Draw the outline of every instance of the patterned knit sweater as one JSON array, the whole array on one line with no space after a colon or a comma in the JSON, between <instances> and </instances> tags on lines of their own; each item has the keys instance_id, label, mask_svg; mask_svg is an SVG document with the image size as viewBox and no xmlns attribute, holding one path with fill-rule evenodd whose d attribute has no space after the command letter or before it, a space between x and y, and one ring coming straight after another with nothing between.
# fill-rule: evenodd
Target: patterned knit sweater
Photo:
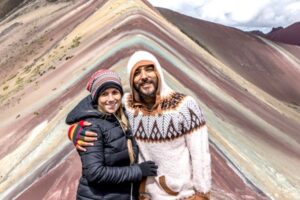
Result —
<instances>
[{"instance_id":1,"label":"patterned knit sweater","mask_svg":"<svg viewBox=\"0 0 300 200\"><path fill-rule=\"evenodd\" d=\"M161 110L160 114L147 113L145 110L139 110L137 114L132 104L132 97L129 93L125 95L125 104L129 120L132 127L132 131L136 138L140 149L140 153L139 162L150 160L154 161L159 166L157 178L149 177L146 182L146 193L151 193L151 200L168 200L183 199L192 196L197 191L202 193L206 193L210 191L211 183L211 169L210 165L211 161L208 146L208 136L204 118L202 112L193 98L185 95L173 92L166 98L162 99Z\"/></svg>"},{"instance_id":2,"label":"patterned knit sweater","mask_svg":"<svg viewBox=\"0 0 300 200\"><path fill-rule=\"evenodd\" d=\"M151 194L151 200L172 200L185 199L192 196L197 192L202 193L207 195L210 191L211 187L211 160L209 150L207 127L201 110L193 98L173 91L165 82L161 66L156 57L151 53L144 51L136 51L130 58L127 65L127 71L129 75L131 90L131 94L125 94L123 100L131 127L140 149L139 162L151 160L155 162L158 166L158 177L148 177L146 183L146 193ZM153 64L158 81L155 104L149 112L143 104L142 105L140 96L133 83L134 73L137 68L139 63L145 62Z\"/></svg>"}]
</instances>

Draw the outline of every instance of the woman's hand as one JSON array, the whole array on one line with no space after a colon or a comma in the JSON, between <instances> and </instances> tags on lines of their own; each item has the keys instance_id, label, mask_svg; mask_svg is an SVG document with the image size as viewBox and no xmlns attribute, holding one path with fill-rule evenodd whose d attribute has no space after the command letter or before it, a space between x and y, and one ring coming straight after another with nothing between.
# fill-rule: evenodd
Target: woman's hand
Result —
<instances>
[{"instance_id":1,"label":"woman's hand","mask_svg":"<svg viewBox=\"0 0 300 200\"><path fill-rule=\"evenodd\" d=\"M153 176L157 176L157 172L158 166L154 163L156 162L150 161L146 161L144 162L143 162L139 164L138 164L142 172L142 177Z\"/></svg>"},{"instance_id":2,"label":"woman's hand","mask_svg":"<svg viewBox=\"0 0 300 200\"><path fill-rule=\"evenodd\" d=\"M79 123L76 123L70 126L68 132L68 137L73 143L77 150L81 151L85 151L87 150L83 147L93 146L95 141L97 140L97 133L90 131L88 131L84 130L84 127L92 125L89 122L81 120Z\"/></svg>"}]
</instances>

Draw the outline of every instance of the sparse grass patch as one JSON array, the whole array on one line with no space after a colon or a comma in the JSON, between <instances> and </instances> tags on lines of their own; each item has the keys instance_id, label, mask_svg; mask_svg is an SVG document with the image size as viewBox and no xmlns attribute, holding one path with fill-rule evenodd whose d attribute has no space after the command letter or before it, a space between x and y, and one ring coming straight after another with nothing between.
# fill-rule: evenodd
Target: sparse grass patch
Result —
<instances>
[{"instance_id":1,"label":"sparse grass patch","mask_svg":"<svg viewBox=\"0 0 300 200\"><path fill-rule=\"evenodd\" d=\"M39 75L42 76L47 72L43 70L44 71L39 71Z\"/></svg>"},{"instance_id":2,"label":"sparse grass patch","mask_svg":"<svg viewBox=\"0 0 300 200\"><path fill-rule=\"evenodd\" d=\"M29 73L30 72L33 65L32 63L31 65L27 65L24 69L25 69L25 73Z\"/></svg>"},{"instance_id":3,"label":"sparse grass patch","mask_svg":"<svg viewBox=\"0 0 300 200\"><path fill-rule=\"evenodd\" d=\"M43 67L44 63L43 63L39 65L33 70L33 76L37 75L41 73L41 70L40 69L42 65Z\"/></svg>"},{"instance_id":4,"label":"sparse grass patch","mask_svg":"<svg viewBox=\"0 0 300 200\"><path fill-rule=\"evenodd\" d=\"M63 54L59 59L60 62L66 55L67 54Z\"/></svg>"},{"instance_id":5,"label":"sparse grass patch","mask_svg":"<svg viewBox=\"0 0 300 200\"><path fill-rule=\"evenodd\" d=\"M68 60L72 58L74 56L68 56L64 59L67 60Z\"/></svg>"},{"instance_id":6,"label":"sparse grass patch","mask_svg":"<svg viewBox=\"0 0 300 200\"><path fill-rule=\"evenodd\" d=\"M50 70L55 70L56 68L56 67L52 65L47 69Z\"/></svg>"},{"instance_id":7,"label":"sparse grass patch","mask_svg":"<svg viewBox=\"0 0 300 200\"><path fill-rule=\"evenodd\" d=\"M75 48L79 46L80 45L80 41L81 37L76 36L72 41L72 43L71 48Z\"/></svg>"},{"instance_id":8,"label":"sparse grass patch","mask_svg":"<svg viewBox=\"0 0 300 200\"><path fill-rule=\"evenodd\" d=\"M6 90L10 87L8 86L4 86L3 89L4 92Z\"/></svg>"},{"instance_id":9,"label":"sparse grass patch","mask_svg":"<svg viewBox=\"0 0 300 200\"><path fill-rule=\"evenodd\" d=\"M19 85L23 83L23 79L24 78L18 77L16 81L16 85Z\"/></svg>"}]
</instances>

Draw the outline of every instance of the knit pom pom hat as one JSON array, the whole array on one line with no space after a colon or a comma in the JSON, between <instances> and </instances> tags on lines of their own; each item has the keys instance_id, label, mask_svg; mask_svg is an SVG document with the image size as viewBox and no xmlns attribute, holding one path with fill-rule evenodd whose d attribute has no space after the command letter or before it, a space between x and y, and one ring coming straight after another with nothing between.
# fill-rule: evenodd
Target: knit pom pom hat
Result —
<instances>
[{"instance_id":1,"label":"knit pom pom hat","mask_svg":"<svg viewBox=\"0 0 300 200\"><path fill-rule=\"evenodd\" d=\"M121 80L117 73L114 72L108 69L100 69L92 75L87 84L86 89L91 93L92 99L95 104L97 104L98 100L98 98L102 92L109 88L115 88L119 90L122 96L123 96L123 91L121 83Z\"/></svg>"}]
</instances>

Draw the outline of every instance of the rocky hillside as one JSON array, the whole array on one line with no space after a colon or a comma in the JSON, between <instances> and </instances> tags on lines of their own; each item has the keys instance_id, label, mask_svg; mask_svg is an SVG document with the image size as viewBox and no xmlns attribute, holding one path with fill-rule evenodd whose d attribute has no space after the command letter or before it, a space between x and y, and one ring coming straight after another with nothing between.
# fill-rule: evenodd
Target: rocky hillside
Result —
<instances>
[{"instance_id":1,"label":"rocky hillside","mask_svg":"<svg viewBox=\"0 0 300 200\"><path fill-rule=\"evenodd\" d=\"M300 71L300 50L295 46L278 44L266 39L228 27L187 17L167 10L157 10L146 1L140 0L127 1L123 0L93 0L89 1L81 0L49 2L45 0L35 0L22 3L3 17L0 23L0 107L2 111L0 115L2 136L0 142L0 199L74 199L81 170L80 160L73 146L67 139L67 126L64 122L68 112L86 95L85 84L92 73L101 68L110 68L120 73L126 91L129 91L128 76L125 68L128 58L134 51L142 49L152 52L158 57L164 69L166 80L173 89L194 96L203 110L208 124L212 156L213 180L212 199L297 199L300 195L299 167L300 149L300 115L299 111L300 91L298 86Z\"/></svg>"}]
</instances>

